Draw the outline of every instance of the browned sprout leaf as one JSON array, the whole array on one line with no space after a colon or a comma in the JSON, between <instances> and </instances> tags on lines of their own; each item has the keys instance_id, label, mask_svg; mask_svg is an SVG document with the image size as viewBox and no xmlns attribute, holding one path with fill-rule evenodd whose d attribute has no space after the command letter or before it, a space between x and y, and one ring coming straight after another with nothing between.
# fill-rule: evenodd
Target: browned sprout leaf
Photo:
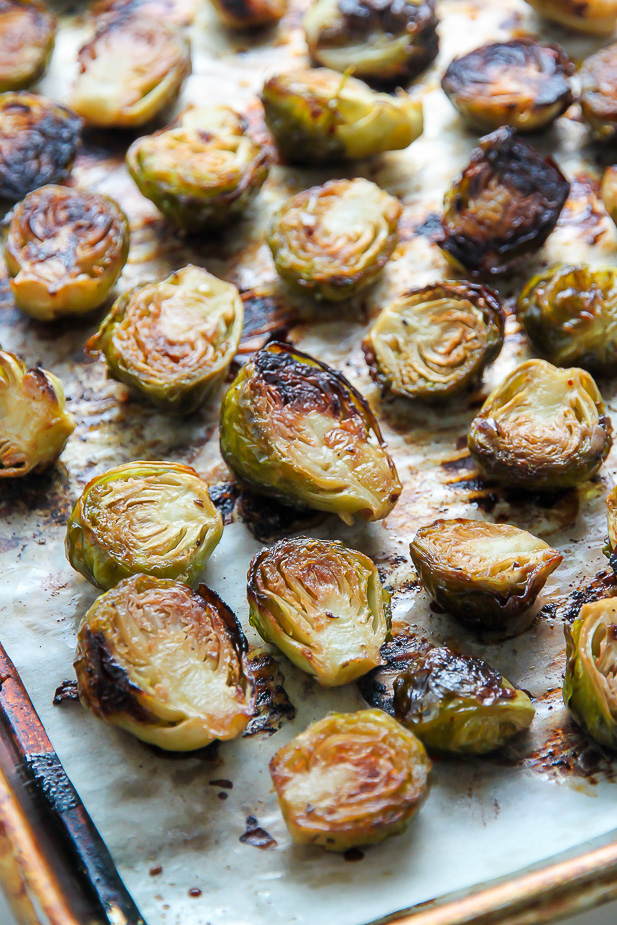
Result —
<instances>
[{"instance_id":1,"label":"browned sprout leaf","mask_svg":"<svg viewBox=\"0 0 617 925\"><path fill-rule=\"evenodd\" d=\"M231 29L251 29L264 27L276 23L286 13L288 6L288 0L212 0L213 5L222 22Z\"/></svg>"},{"instance_id":2,"label":"browned sprout leaf","mask_svg":"<svg viewBox=\"0 0 617 925\"><path fill-rule=\"evenodd\" d=\"M601 141L611 141L617 133L617 41L596 52L584 61L579 73L581 86L580 103L583 116L589 125L594 138Z\"/></svg>"},{"instance_id":3,"label":"browned sprout leaf","mask_svg":"<svg viewBox=\"0 0 617 925\"><path fill-rule=\"evenodd\" d=\"M45 73L53 50L56 30L56 19L41 0L0 0L0 92L24 89L36 83Z\"/></svg>"},{"instance_id":4,"label":"browned sprout leaf","mask_svg":"<svg viewBox=\"0 0 617 925\"><path fill-rule=\"evenodd\" d=\"M543 17L578 32L602 35L612 33L617 23L617 0L526 0L530 5Z\"/></svg>"},{"instance_id":5,"label":"browned sprout leaf","mask_svg":"<svg viewBox=\"0 0 617 925\"><path fill-rule=\"evenodd\" d=\"M91 14L96 17L107 15L115 15L119 13L136 12L166 21L172 22L182 26L190 25L194 19L198 0L95 0L90 7Z\"/></svg>"}]
</instances>

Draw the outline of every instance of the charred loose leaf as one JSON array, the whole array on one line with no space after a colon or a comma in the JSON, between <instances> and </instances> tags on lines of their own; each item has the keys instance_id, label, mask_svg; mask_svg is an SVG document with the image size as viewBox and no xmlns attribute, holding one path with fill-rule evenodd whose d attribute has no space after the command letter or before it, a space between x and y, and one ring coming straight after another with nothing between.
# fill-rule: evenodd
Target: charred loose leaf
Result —
<instances>
[{"instance_id":1,"label":"charred loose leaf","mask_svg":"<svg viewBox=\"0 0 617 925\"><path fill-rule=\"evenodd\" d=\"M617 133L617 41L598 51L585 60L579 72L581 86L580 103L583 116L589 125L594 138L601 141L612 140Z\"/></svg>"},{"instance_id":2,"label":"charred loose leaf","mask_svg":"<svg viewBox=\"0 0 617 925\"><path fill-rule=\"evenodd\" d=\"M288 0L212 0L212 4L223 23L231 29L250 29L261 28L278 22L287 11L288 5Z\"/></svg>"},{"instance_id":3,"label":"charred loose leaf","mask_svg":"<svg viewBox=\"0 0 617 925\"><path fill-rule=\"evenodd\" d=\"M55 17L41 0L0 0L0 92L25 89L36 83L46 71L54 46L56 27Z\"/></svg>"},{"instance_id":4,"label":"charred loose leaf","mask_svg":"<svg viewBox=\"0 0 617 925\"><path fill-rule=\"evenodd\" d=\"M575 31L600 35L613 33L617 22L617 0L526 0L530 5L543 17Z\"/></svg>"}]
</instances>

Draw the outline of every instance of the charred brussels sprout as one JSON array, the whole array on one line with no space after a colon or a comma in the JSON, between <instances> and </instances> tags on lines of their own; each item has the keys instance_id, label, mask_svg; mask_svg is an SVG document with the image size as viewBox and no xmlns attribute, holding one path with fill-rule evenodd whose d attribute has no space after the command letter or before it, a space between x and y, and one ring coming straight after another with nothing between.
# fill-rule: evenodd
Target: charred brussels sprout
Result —
<instances>
[{"instance_id":1,"label":"charred brussels sprout","mask_svg":"<svg viewBox=\"0 0 617 925\"><path fill-rule=\"evenodd\" d=\"M617 42L611 44L589 57L583 64L579 73L581 86L580 103L583 116L589 125L594 138L598 140L612 140L617 133Z\"/></svg>"},{"instance_id":2,"label":"charred brussels sprout","mask_svg":"<svg viewBox=\"0 0 617 925\"><path fill-rule=\"evenodd\" d=\"M526 0L541 16L579 32L602 35L612 33L617 23L617 0Z\"/></svg>"},{"instance_id":3,"label":"charred brussels sprout","mask_svg":"<svg viewBox=\"0 0 617 925\"><path fill-rule=\"evenodd\" d=\"M296 539L285 539L262 551L253 558L248 573L248 597L251 621L264 640L275 645L298 667L315 677L324 687L339 686L353 681L381 663L380 648L386 640L390 625L389 595L382 585L376 566L367 556L338 542L301 537Z\"/></svg>"},{"instance_id":4,"label":"charred brussels sprout","mask_svg":"<svg viewBox=\"0 0 617 925\"><path fill-rule=\"evenodd\" d=\"M443 237L438 243L448 259L455 267L475 273L494 274L505 272L526 255L540 248L554 228L569 194L570 185L552 159L543 157L510 127L503 127L482 139L472 154L471 160L444 198Z\"/></svg>"},{"instance_id":5,"label":"charred brussels sprout","mask_svg":"<svg viewBox=\"0 0 617 925\"><path fill-rule=\"evenodd\" d=\"M287 11L288 0L212 0L213 5L223 23L231 29L247 29L264 27L278 22Z\"/></svg>"},{"instance_id":6,"label":"charred brussels sprout","mask_svg":"<svg viewBox=\"0 0 617 925\"><path fill-rule=\"evenodd\" d=\"M285 822L294 841L301 844L319 845L328 850L343 851L355 846L374 844L405 829L427 795L431 765L422 743L392 718L379 710L365 710L354 713L333 713L314 723L275 754L270 763L270 772Z\"/></svg>"},{"instance_id":7,"label":"charred brussels sprout","mask_svg":"<svg viewBox=\"0 0 617 925\"><path fill-rule=\"evenodd\" d=\"M120 580L135 574L142 574L194 583L221 537L223 528L221 517L211 501L207 486L190 467L172 463L138 461L116 467L93 479L86 485L67 523L66 552L70 564L96 586L106 590L116 585Z\"/></svg>"},{"instance_id":8,"label":"charred brussels sprout","mask_svg":"<svg viewBox=\"0 0 617 925\"><path fill-rule=\"evenodd\" d=\"M0 92L25 89L38 81L46 71L54 46L56 27L55 17L40 0L0 0Z\"/></svg>"},{"instance_id":9,"label":"charred brussels sprout","mask_svg":"<svg viewBox=\"0 0 617 925\"><path fill-rule=\"evenodd\" d=\"M487 630L502 637L515 635L530 627L535 615L530 609L551 573L562 563L562 555L537 537L513 526L465 519L437 521L418 530L410 548L411 557L423 585L438 604L465 625L477 630Z\"/></svg>"},{"instance_id":10,"label":"charred brussels sprout","mask_svg":"<svg viewBox=\"0 0 617 925\"><path fill-rule=\"evenodd\" d=\"M518 366L489 396L471 426L468 442L470 452L486 476L516 487L542 491L552 491L573 487L580 482L592 477L600 468L612 445L612 428L596 383L588 373L578 368L559 369L544 360L530 360Z\"/></svg>"},{"instance_id":11,"label":"charred brussels sprout","mask_svg":"<svg viewBox=\"0 0 617 925\"><path fill-rule=\"evenodd\" d=\"M201 268L187 266L163 280L138 286L118 298L96 334L88 341L87 348L91 353L101 352L105 357L111 377L132 386L161 408L183 414L190 413L210 397L223 382L239 344L243 323L243 304L236 287L213 276Z\"/></svg>"},{"instance_id":12,"label":"charred brussels sprout","mask_svg":"<svg viewBox=\"0 0 617 925\"><path fill-rule=\"evenodd\" d=\"M13 354L0 350L0 477L16 477L42 471L56 462L75 426L74 418L66 409L62 384L56 376L41 368L28 369L23 360Z\"/></svg>"},{"instance_id":13,"label":"charred brussels sprout","mask_svg":"<svg viewBox=\"0 0 617 925\"><path fill-rule=\"evenodd\" d=\"M366 179L339 179L304 191L286 201L274 218L267 237L277 271L285 281L301 291L329 301L337 301L353 296L373 282L381 272L398 243L398 223L402 210L400 202Z\"/></svg>"},{"instance_id":14,"label":"charred brussels sprout","mask_svg":"<svg viewBox=\"0 0 617 925\"><path fill-rule=\"evenodd\" d=\"M234 614L215 593L202 585L196 592L175 581L138 575L125 580L96 600L80 622L74 663L81 702L99 718L163 749L185 751L201 748L216 740L231 740L242 732L254 711L254 690L247 659L247 644Z\"/></svg>"},{"instance_id":15,"label":"charred brussels sprout","mask_svg":"<svg viewBox=\"0 0 617 925\"><path fill-rule=\"evenodd\" d=\"M106 299L121 273L128 255L129 235L127 218L116 203L108 197L74 189L50 185L30 193L13 211L4 251L12 291L17 307L34 318L47 321L66 315L81 315L101 305Z\"/></svg>"},{"instance_id":16,"label":"charred brussels sprout","mask_svg":"<svg viewBox=\"0 0 617 925\"><path fill-rule=\"evenodd\" d=\"M401 91L395 96L375 92L361 81L325 68L319 68L275 76L266 81L261 95L267 124L282 155L290 162L318 164L365 158L390 150L406 148L423 132L422 105Z\"/></svg>"},{"instance_id":17,"label":"charred brussels sprout","mask_svg":"<svg viewBox=\"0 0 617 925\"><path fill-rule=\"evenodd\" d=\"M169 127L134 142L127 153L127 163L130 174L144 196L150 199L171 222L190 231L219 228L241 214L261 188L267 177L269 168L268 155L249 137L245 120L228 107L203 107L189 106Z\"/></svg>"},{"instance_id":18,"label":"charred brussels sprout","mask_svg":"<svg viewBox=\"0 0 617 925\"><path fill-rule=\"evenodd\" d=\"M257 352L241 370L224 397L221 410L220 437L222 455L229 467L240 480L258 492L278 498L282 503L336 513L349 524L355 516L371 521L382 519L391 511L401 492L401 485L394 464L388 454L375 418L362 397L341 374L289 345L274 342Z\"/></svg>"},{"instance_id":19,"label":"charred brussels sprout","mask_svg":"<svg viewBox=\"0 0 617 925\"><path fill-rule=\"evenodd\" d=\"M372 375L385 393L412 399L439 400L457 393L479 381L486 366L496 358L502 348L504 333L504 314L497 294L485 287L464 283L437 283L418 289L412 289L384 309L373 324L362 346Z\"/></svg>"}]
</instances>

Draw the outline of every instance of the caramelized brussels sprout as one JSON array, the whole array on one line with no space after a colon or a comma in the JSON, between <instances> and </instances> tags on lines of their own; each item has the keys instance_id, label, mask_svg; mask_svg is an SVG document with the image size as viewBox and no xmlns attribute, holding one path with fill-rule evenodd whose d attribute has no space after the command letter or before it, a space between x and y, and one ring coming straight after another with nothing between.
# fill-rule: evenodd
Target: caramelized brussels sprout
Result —
<instances>
[{"instance_id":1,"label":"caramelized brussels sprout","mask_svg":"<svg viewBox=\"0 0 617 925\"><path fill-rule=\"evenodd\" d=\"M612 33L617 23L617 0L526 0L541 16L579 32L602 35Z\"/></svg>"},{"instance_id":2,"label":"caramelized brussels sprout","mask_svg":"<svg viewBox=\"0 0 617 925\"><path fill-rule=\"evenodd\" d=\"M606 209L613 222L617 225L617 166L609 166L605 171L603 176L601 188L601 195Z\"/></svg>"},{"instance_id":3,"label":"caramelized brussels sprout","mask_svg":"<svg viewBox=\"0 0 617 925\"><path fill-rule=\"evenodd\" d=\"M244 311L242 301L236 287L213 276L201 268L187 266L161 281L143 284L123 294L118 298L96 334L87 342L86 349L92 353L102 352L106 359L110 376L135 388L158 407L183 414L190 413L207 400L223 382L238 347L242 332Z\"/></svg>"},{"instance_id":4,"label":"caramelized brussels sprout","mask_svg":"<svg viewBox=\"0 0 617 925\"><path fill-rule=\"evenodd\" d=\"M128 255L129 235L127 218L116 203L106 196L58 186L48 185L30 193L13 211L4 250L11 288L17 306L32 317L47 321L66 315L81 315L101 305L106 299L121 273Z\"/></svg>"},{"instance_id":5,"label":"caramelized brussels sprout","mask_svg":"<svg viewBox=\"0 0 617 925\"><path fill-rule=\"evenodd\" d=\"M422 104L411 99L407 93L400 91L394 96L375 92L361 81L325 68L319 68L274 76L264 83L262 98L267 124L282 155L290 162L302 164L317 164L365 158L384 152L408 147L423 131Z\"/></svg>"},{"instance_id":6,"label":"caramelized brussels sprout","mask_svg":"<svg viewBox=\"0 0 617 925\"><path fill-rule=\"evenodd\" d=\"M519 365L488 397L472 424L468 440L469 450L483 473L488 477L512 486L541 491L551 491L573 487L578 483L592 477L600 468L612 445L612 427L595 381L587 372L577 368L559 369L544 360L530 360Z\"/></svg>"},{"instance_id":7,"label":"caramelized brussels sprout","mask_svg":"<svg viewBox=\"0 0 617 925\"><path fill-rule=\"evenodd\" d=\"M371 521L382 519L391 511L401 492L401 485L394 464L388 454L377 423L365 400L341 374L289 345L273 342L257 352L241 370L224 397L221 410L220 435L221 452L228 466L240 480L258 492L278 498L283 503L336 513L348 524L355 516Z\"/></svg>"},{"instance_id":8,"label":"caramelized brussels sprout","mask_svg":"<svg viewBox=\"0 0 617 925\"><path fill-rule=\"evenodd\" d=\"M24 361L13 354L0 350L0 477L16 477L42 471L55 463L75 427L74 419L66 409L62 383L55 375L41 368L28 369Z\"/></svg>"},{"instance_id":9,"label":"caramelized brussels sprout","mask_svg":"<svg viewBox=\"0 0 617 925\"><path fill-rule=\"evenodd\" d=\"M344 851L352 847L377 843L404 830L428 794L431 763L421 742L392 718L379 710L363 710L353 713L332 713L311 725L275 754L270 763L270 772L285 822L294 841L301 844L320 845L327 850Z\"/></svg>"},{"instance_id":10,"label":"caramelized brussels sprout","mask_svg":"<svg viewBox=\"0 0 617 925\"><path fill-rule=\"evenodd\" d=\"M80 623L74 664L81 703L99 718L163 749L185 751L201 748L216 740L231 740L243 731L254 711L254 691L248 664L246 640L233 613L215 593L202 584L196 592L178 582L137 574L122 581L95 601Z\"/></svg>"},{"instance_id":11,"label":"caramelized brussels sprout","mask_svg":"<svg viewBox=\"0 0 617 925\"><path fill-rule=\"evenodd\" d=\"M418 530L410 548L412 560L423 585L439 605L465 625L477 630L487 630L502 637L517 635L531 625L535 615L530 609L551 573L562 563L562 555L536 536L513 526L465 519L438 520Z\"/></svg>"},{"instance_id":12,"label":"caramelized brussels sprout","mask_svg":"<svg viewBox=\"0 0 617 925\"><path fill-rule=\"evenodd\" d=\"M579 72L581 86L580 103L583 116L591 128L593 137L597 140L612 140L617 133L617 41L595 53L585 60Z\"/></svg>"},{"instance_id":13,"label":"caramelized brussels sprout","mask_svg":"<svg viewBox=\"0 0 617 925\"><path fill-rule=\"evenodd\" d=\"M286 12L288 7L288 0L212 0L213 5L223 23L231 29L247 29L264 27L278 22Z\"/></svg>"},{"instance_id":14,"label":"caramelized brussels sprout","mask_svg":"<svg viewBox=\"0 0 617 925\"><path fill-rule=\"evenodd\" d=\"M42 77L46 70L54 47L56 24L55 18L41 0L0 0L0 92L23 89L32 86Z\"/></svg>"},{"instance_id":15,"label":"caramelized brussels sprout","mask_svg":"<svg viewBox=\"0 0 617 925\"><path fill-rule=\"evenodd\" d=\"M540 248L554 228L569 194L570 185L552 159L543 157L510 127L503 127L483 138L473 153L469 163L444 198L443 237L438 243L447 258L455 267L475 273L494 274L505 272L526 255Z\"/></svg>"},{"instance_id":16,"label":"caramelized brussels sprout","mask_svg":"<svg viewBox=\"0 0 617 925\"><path fill-rule=\"evenodd\" d=\"M208 487L191 467L165 462L138 461L116 467L93 479L86 485L67 523L66 552L70 564L96 586L105 590L114 586L122 579L135 574L143 574L179 580L188 584L194 583L221 537L223 528L221 516L210 500Z\"/></svg>"},{"instance_id":17,"label":"caramelized brussels sprout","mask_svg":"<svg viewBox=\"0 0 617 925\"><path fill-rule=\"evenodd\" d=\"M416 76L435 59L439 46L437 31L438 20L435 10L435 0L342 0L316 0L304 16L304 27L309 51L314 61L328 68L342 73L351 68L355 76L369 80L388 81Z\"/></svg>"},{"instance_id":18,"label":"caramelized brussels sprout","mask_svg":"<svg viewBox=\"0 0 617 925\"><path fill-rule=\"evenodd\" d=\"M573 95L567 78L573 73L573 67L561 46L541 43L529 38L488 44L453 60L442 78L442 87L452 104L473 127L489 131L508 124L520 131L533 131L546 127L565 111L572 102Z\"/></svg>"},{"instance_id":19,"label":"caramelized brussels sprout","mask_svg":"<svg viewBox=\"0 0 617 925\"><path fill-rule=\"evenodd\" d=\"M466 283L444 282L410 290L385 308L376 319L362 345L372 377L385 393L412 399L439 400L457 393L479 381L485 368L500 353L504 336L504 314L497 294L486 287Z\"/></svg>"},{"instance_id":20,"label":"caramelized brussels sprout","mask_svg":"<svg viewBox=\"0 0 617 925\"><path fill-rule=\"evenodd\" d=\"M104 16L123 14L139 11L140 14L150 16L172 22L182 26L190 25L195 17L195 0L95 0L90 5L89 10L92 15L97 18Z\"/></svg>"},{"instance_id":21,"label":"caramelized brussels sprout","mask_svg":"<svg viewBox=\"0 0 617 925\"><path fill-rule=\"evenodd\" d=\"M299 290L328 301L338 301L355 295L373 282L381 272L398 243L398 222L403 208L397 200L368 180L358 178L353 180L339 179L304 191L288 199L274 217L267 238L277 271L284 280Z\"/></svg>"},{"instance_id":22,"label":"caramelized brussels sprout","mask_svg":"<svg viewBox=\"0 0 617 925\"><path fill-rule=\"evenodd\" d=\"M608 515L608 551L611 553L617 550L617 485L610 493L607 499Z\"/></svg>"}]
</instances>

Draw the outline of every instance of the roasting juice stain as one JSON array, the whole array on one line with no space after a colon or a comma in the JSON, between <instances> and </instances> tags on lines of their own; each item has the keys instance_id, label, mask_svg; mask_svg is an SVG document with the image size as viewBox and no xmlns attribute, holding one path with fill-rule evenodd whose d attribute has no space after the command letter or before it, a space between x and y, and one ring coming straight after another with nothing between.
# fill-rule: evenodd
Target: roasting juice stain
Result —
<instances>
[{"instance_id":1,"label":"roasting juice stain","mask_svg":"<svg viewBox=\"0 0 617 925\"><path fill-rule=\"evenodd\" d=\"M256 817L249 815L246 819L246 831L238 837L241 842L263 850L274 847L278 844L274 838L258 824Z\"/></svg>"},{"instance_id":2,"label":"roasting juice stain","mask_svg":"<svg viewBox=\"0 0 617 925\"><path fill-rule=\"evenodd\" d=\"M209 785L218 787L222 789L230 790L234 787L232 781L225 779L217 779L213 780L209 780Z\"/></svg>"},{"instance_id":3,"label":"roasting juice stain","mask_svg":"<svg viewBox=\"0 0 617 925\"><path fill-rule=\"evenodd\" d=\"M149 876L154 877L159 876L163 871L163 869L161 865L156 865L152 867L151 867L149 871Z\"/></svg>"},{"instance_id":4,"label":"roasting juice stain","mask_svg":"<svg viewBox=\"0 0 617 925\"><path fill-rule=\"evenodd\" d=\"M556 598L543 607L538 615L550 618L562 620L566 625L574 622L585 604L613 596L617 593L617 576L609 569L598 571L592 579L584 578L576 589L567 595Z\"/></svg>"},{"instance_id":5,"label":"roasting juice stain","mask_svg":"<svg viewBox=\"0 0 617 925\"><path fill-rule=\"evenodd\" d=\"M353 847L346 850L343 855L345 861L352 862L356 862L362 860L365 856L363 852L358 848Z\"/></svg>"},{"instance_id":6,"label":"roasting juice stain","mask_svg":"<svg viewBox=\"0 0 617 925\"><path fill-rule=\"evenodd\" d=\"M197 898L201 896L203 891L199 888L195 887L188 890L188 895L193 898Z\"/></svg>"}]
</instances>

